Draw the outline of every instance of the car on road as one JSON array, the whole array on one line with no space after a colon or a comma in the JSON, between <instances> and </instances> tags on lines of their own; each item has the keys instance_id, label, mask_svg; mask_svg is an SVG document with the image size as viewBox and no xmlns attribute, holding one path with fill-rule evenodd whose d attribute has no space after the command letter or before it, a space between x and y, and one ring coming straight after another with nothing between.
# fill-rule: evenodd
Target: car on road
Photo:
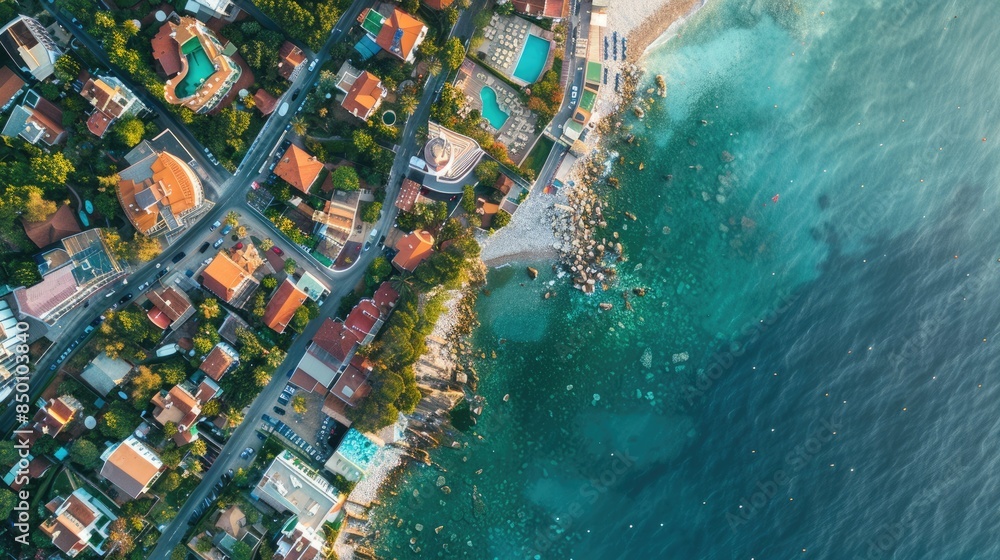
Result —
<instances>
[{"instance_id":1,"label":"car on road","mask_svg":"<svg viewBox=\"0 0 1000 560\"><path fill-rule=\"evenodd\" d=\"M165 269L161 270L157 273L157 278L161 278L169 271Z\"/></svg>"},{"instance_id":2,"label":"car on road","mask_svg":"<svg viewBox=\"0 0 1000 560\"><path fill-rule=\"evenodd\" d=\"M284 415L286 414L286 410L280 407L276 406L271 409L276 413L280 415Z\"/></svg>"},{"instance_id":3,"label":"car on road","mask_svg":"<svg viewBox=\"0 0 1000 560\"><path fill-rule=\"evenodd\" d=\"M179 252L178 254L174 256L171 260L174 264L179 263L184 257L185 259L186 253L184 252Z\"/></svg>"},{"instance_id":4,"label":"car on road","mask_svg":"<svg viewBox=\"0 0 1000 560\"><path fill-rule=\"evenodd\" d=\"M218 248L224 243L225 239L224 238L220 238L214 243L213 244L213 248Z\"/></svg>"},{"instance_id":5,"label":"car on road","mask_svg":"<svg viewBox=\"0 0 1000 560\"><path fill-rule=\"evenodd\" d=\"M369 234L369 239L373 240L378 238L378 230L377 228L373 228Z\"/></svg>"},{"instance_id":6,"label":"car on road","mask_svg":"<svg viewBox=\"0 0 1000 560\"><path fill-rule=\"evenodd\" d=\"M386 236L384 235L379 238L378 245L380 247L384 247L384 243L386 239Z\"/></svg>"},{"instance_id":7,"label":"car on road","mask_svg":"<svg viewBox=\"0 0 1000 560\"><path fill-rule=\"evenodd\" d=\"M258 439L259 439L262 441L267 440L266 435L258 431L259 432L255 432Z\"/></svg>"},{"instance_id":8,"label":"car on road","mask_svg":"<svg viewBox=\"0 0 1000 560\"><path fill-rule=\"evenodd\" d=\"M367 251L371 248L372 242L370 240L366 242L363 247L363 251Z\"/></svg>"},{"instance_id":9,"label":"car on road","mask_svg":"<svg viewBox=\"0 0 1000 560\"><path fill-rule=\"evenodd\" d=\"M148 287L149 287L150 283L149 280L138 286L137 289L141 291L142 290Z\"/></svg>"},{"instance_id":10,"label":"car on road","mask_svg":"<svg viewBox=\"0 0 1000 560\"><path fill-rule=\"evenodd\" d=\"M221 226L221 222L217 220L210 226L210 231L214 231L216 229Z\"/></svg>"},{"instance_id":11,"label":"car on road","mask_svg":"<svg viewBox=\"0 0 1000 560\"><path fill-rule=\"evenodd\" d=\"M189 269L185 271L185 275L190 278L191 278L194 276L194 272L191 270Z\"/></svg>"},{"instance_id":12,"label":"car on road","mask_svg":"<svg viewBox=\"0 0 1000 560\"><path fill-rule=\"evenodd\" d=\"M133 295L132 293L127 293L118 301L119 305L123 304L132 299Z\"/></svg>"},{"instance_id":13,"label":"car on road","mask_svg":"<svg viewBox=\"0 0 1000 560\"><path fill-rule=\"evenodd\" d=\"M232 230L233 226L229 224L228 224L221 230L220 235L224 236L229 234Z\"/></svg>"},{"instance_id":14,"label":"car on road","mask_svg":"<svg viewBox=\"0 0 1000 560\"><path fill-rule=\"evenodd\" d=\"M578 86L574 85L571 90L571 100L574 101L577 99L578 91Z\"/></svg>"},{"instance_id":15,"label":"car on road","mask_svg":"<svg viewBox=\"0 0 1000 560\"><path fill-rule=\"evenodd\" d=\"M206 241L203 244L199 249L199 253L203 253L208 250L208 249L211 245L211 243Z\"/></svg>"},{"instance_id":16,"label":"car on road","mask_svg":"<svg viewBox=\"0 0 1000 560\"><path fill-rule=\"evenodd\" d=\"M294 101L298 98L301 90L300 89L297 89L292 93L291 100Z\"/></svg>"},{"instance_id":17,"label":"car on road","mask_svg":"<svg viewBox=\"0 0 1000 560\"><path fill-rule=\"evenodd\" d=\"M272 248L272 252L276 253L275 254L280 256L283 255L283 250L276 246L273 246Z\"/></svg>"},{"instance_id":18,"label":"car on road","mask_svg":"<svg viewBox=\"0 0 1000 560\"><path fill-rule=\"evenodd\" d=\"M311 72L315 70L317 63L318 59L314 59L309 65L308 67L308 71Z\"/></svg>"}]
</instances>

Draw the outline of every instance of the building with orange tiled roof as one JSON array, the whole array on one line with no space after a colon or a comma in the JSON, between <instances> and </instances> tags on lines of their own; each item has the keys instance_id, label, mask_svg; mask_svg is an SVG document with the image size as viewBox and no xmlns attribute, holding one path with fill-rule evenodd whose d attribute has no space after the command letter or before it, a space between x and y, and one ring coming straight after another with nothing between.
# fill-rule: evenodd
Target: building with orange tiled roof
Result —
<instances>
[{"instance_id":1,"label":"building with orange tiled roof","mask_svg":"<svg viewBox=\"0 0 1000 560\"><path fill-rule=\"evenodd\" d=\"M277 106L278 100L275 98L268 92L261 87L253 96L255 107L260 111L262 115L266 116L272 113Z\"/></svg>"},{"instance_id":2,"label":"building with orange tiled roof","mask_svg":"<svg viewBox=\"0 0 1000 560\"><path fill-rule=\"evenodd\" d=\"M58 496L44 506L52 515L39 526L42 532L52 540L53 544L68 557L75 557L89 548L99 557L105 554L104 543L108 536L109 525L118 517L113 514L108 506L92 495L84 488L78 488L65 498Z\"/></svg>"},{"instance_id":3,"label":"building with orange tiled roof","mask_svg":"<svg viewBox=\"0 0 1000 560\"><path fill-rule=\"evenodd\" d=\"M263 318L263 323L279 334L283 333L297 310L304 304L308 297L305 293L298 289L290 279L286 278L278 288L267 304Z\"/></svg>"},{"instance_id":4,"label":"building with orange tiled roof","mask_svg":"<svg viewBox=\"0 0 1000 560\"><path fill-rule=\"evenodd\" d=\"M175 20L167 20L152 40L153 54L167 78L164 88L164 98L169 104L182 105L197 113L207 113L218 107L241 76L242 68L230 57L236 50L229 42L224 42L207 26L193 17L185 16Z\"/></svg>"},{"instance_id":5,"label":"building with orange tiled roof","mask_svg":"<svg viewBox=\"0 0 1000 560\"><path fill-rule=\"evenodd\" d=\"M159 457L150 449L131 434L127 439L108 448L101 456L103 463L100 473L101 477L113 484L119 491L133 499L137 498L147 491L159 477L164 466Z\"/></svg>"},{"instance_id":6,"label":"building with orange tiled roof","mask_svg":"<svg viewBox=\"0 0 1000 560\"><path fill-rule=\"evenodd\" d=\"M382 49L407 62L414 62L416 51L426 36L428 28L419 20L397 8L393 8L393 12L384 22L375 40Z\"/></svg>"},{"instance_id":7,"label":"building with orange tiled roof","mask_svg":"<svg viewBox=\"0 0 1000 560\"><path fill-rule=\"evenodd\" d=\"M70 395L64 395L57 398L49 399L45 406L39 409L34 416L31 429L32 433L29 438L32 442L43 435L55 437L83 410L83 406L77 399Z\"/></svg>"},{"instance_id":8,"label":"building with orange tiled roof","mask_svg":"<svg viewBox=\"0 0 1000 560\"><path fill-rule=\"evenodd\" d=\"M127 218L140 233L150 237L186 227L185 218L199 210L205 201L202 183L191 167L175 155L165 152L154 152L119 173L117 195Z\"/></svg>"},{"instance_id":9,"label":"building with orange tiled roof","mask_svg":"<svg viewBox=\"0 0 1000 560\"><path fill-rule=\"evenodd\" d=\"M560 19L566 16L564 12L566 9L566 0L511 0L515 11L530 16L542 18L556 19Z\"/></svg>"},{"instance_id":10,"label":"building with orange tiled roof","mask_svg":"<svg viewBox=\"0 0 1000 560\"><path fill-rule=\"evenodd\" d=\"M378 77L370 72L364 71L354 81L342 102L342 107L354 116L365 121L377 110L383 100L389 92L382 84Z\"/></svg>"},{"instance_id":11,"label":"building with orange tiled roof","mask_svg":"<svg viewBox=\"0 0 1000 560\"><path fill-rule=\"evenodd\" d=\"M254 244L248 241L241 249L233 249L230 258L239 266L245 270L248 274L254 274L258 268L264 265L265 261Z\"/></svg>"},{"instance_id":12,"label":"building with orange tiled roof","mask_svg":"<svg viewBox=\"0 0 1000 560\"><path fill-rule=\"evenodd\" d=\"M373 371L373 364L367 358L355 355L350 362L348 367L332 386L327 399L333 396L349 406L354 406L370 393L371 387L368 380Z\"/></svg>"},{"instance_id":13,"label":"building with orange tiled roof","mask_svg":"<svg viewBox=\"0 0 1000 560\"><path fill-rule=\"evenodd\" d=\"M337 376L345 370L360 341L357 334L340 321L326 318L297 365L290 380L291 383L307 391L324 394Z\"/></svg>"},{"instance_id":14,"label":"building with orange tiled roof","mask_svg":"<svg viewBox=\"0 0 1000 560\"><path fill-rule=\"evenodd\" d=\"M410 212L413 208L420 193L421 185L414 181L404 177L401 188L396 200L395 204L397 208L404 212Z\"/></svg>"},{"instance_id":15,"label":"building with orange tiled roof","mask_svg":"<svg viewBox=\"0 0 1000 560\"><path fill-rule=\"evenodd\" d=\"M302 50L289 41L285 41L281 46L279 50L278 72L283 77L289 81L294 81L298 74L306 57Z\"/></svg>"},{"instance_id":16,"label":"building with orange tiled roof","mask_svg":"<svg viewBox=\"0 0 1000 560\"><path fill-rule=\"evenodd\" d=\"M423 4L432 9L437 10L443 10L451 6L454 2L454 0L423 0Z\"/></svg>"},{"instance_id":17,"label":"building with orange tiled roof","mask_svg":"<svg viewBox=\"0 0 1000 560\"><path fill-rule=\"evenodd\" d=\"M255 278L244 268L239 265L224 252L219 252L212 261L202 272L202 283L204 287L224 301L241 307L249 295L258 284Z\"/></svg>"},{"instance_id":18,"label":"building with orange tiled roof","mask_svg":"<svg viewBox=\"0 0 1000 560\"><path fill-rule=\"evenodd\" d=\"M88 131L99 137L103 137L108 128L119 118L137 114L146 108L134 93L129 90L121 81L112 76L89 78L80 91L81 96L89 102L94 109L87 121Z\"/></svg>"},{"instance_id":19,"label":"building with orange tiled roof","mask_svg":"<svg viewBox=\"0 0 1000 560\"><path fill-rule=\"evenodd\" d=\"M168 391L160 391L154 395L151 401L154 406L152 417L162 426L172 422L176 427L178 432L171 438L179 447L199 438L196 430L192 430L201 412L201 404L190 391L181 384L177 384Z\"/></svg>"},{"instance_id":20,"label":"building with orange tiled roof","mask_svg":"<svg viewBox=\"0 0 1000 560\"><path fill-rule=\"evenodd\" d=\"M0 112L5 112L14 102L26 84L13 70L6 66L0 66Z\"/></svg>"},{"instance_id":21,"label":"building with orange tiled roof","mask_svg":"<svg viewBox=\"0 0 1000 560\"><path fill-rule=\"evenodd\" d=\"M194 315L195 310L191 301L183 291L172 286L161 289L153 289L145 294L152 306L146 316L155 324L162 329L175 328Z\"/></svg>"},{"instance_id":22,"label":"building with orange tiled roof","mask_svg":"<svg viewBox=\"0 0 1000 560\"><path fill-rule=\"evenodd\" d=\"M320 174L324 167L322 162L295 144L291 144L282 156L273 172L279 177L301 192L307 193Z\"/></svg>"},{"instance_id":23,"label":"building with orange tiled roof","mask_svg":"<svg viewBox=\"0 0 1000 560\"><path fill-rule=\"evenodd\" d=\"M411 272L422 262L433 254L433 247L434 239L430 232L423 230L419 230L410 233L400 239L396 246L397 253L392 262L394 266L401 270Z\"/></svg>"},{"instance_id":24,"label":"building with orange tiled roof","mask_svg":"<svg viewBox=\"0 0 1000 560\"><path fill-rule=\"evenodd\" d=\"M353 331L357 337L361 345L367 345L372 341L384 322L384 319L378 307L373 300L368 298L360 300L349 313L344 322L345 326Z\"/></svg>"}]
</instances>

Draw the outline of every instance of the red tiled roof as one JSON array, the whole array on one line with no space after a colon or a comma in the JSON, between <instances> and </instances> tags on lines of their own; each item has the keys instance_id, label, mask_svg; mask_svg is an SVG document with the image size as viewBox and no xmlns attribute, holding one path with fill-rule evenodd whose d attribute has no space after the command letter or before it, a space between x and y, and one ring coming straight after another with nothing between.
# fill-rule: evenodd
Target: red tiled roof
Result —
<instances>
[{"instance_id":1,"label":"red tiled roof","mask_svg":"<svg viewBox=\"0 0 1000 560\"><path fill-rule=\"evenodd\" d=\"M42 222L27 222L22 219L22 223L26 234L37 247L43 248L64 238L82 231L80 227L75 214L67 204L63 204L58 210Z\"/></svg>"},{"instance_id":2,"label":"red tiled roof","mask_svg":"<svg viewBox=\"0 0 1000 560\"><path fill-rule=\"evenodd\" d=\"M494 184L494 188L500 191L504 194L508 194L515 183L510 177L503 173L501 173L498 177Z\"/></svg>"},{"instance_id":3,"label":"red tiled roof","mask_svg":"<svg viewBox=\"0 0 1000 560\"><path fill-rule=\"evenodd\" d=\"M318 389L326 390L321 383L313 378L303 370L297 367L290 380L291 383L309 392L323 392Z\"/></svg>"},{"instance_id":4,"label":"red tiled roof","mask_svg":"<svg viewBox=\"0 0 1000 560\"><path fill-rule=\"evenodd\" d=\"M167 326L179 319L192 308L192 304L183 293L170 286L165 289L159 290L150 290L146 295L150 302L154 305L154 309L166 317Z\"/></svg>"},{"instance_id":5,"label":"red tiled roof","mask_svg":"<svg viewBox=\"0 0 1000 560\"><path fill-rule=\"evenodd\" d=\"M287 277L272 296L265 309L263 321L268 327L280 334L284 332L294 314L305 302L308 296L294 285Z\"/></svg>"},{"instance_id":6,"label":"red tiled roof","mask_svg":"<svg viewBox=\"0 0 1000 560\"><path fill-rule=\"evenodd\" d=\"M342 102L342 107L356 117L367 120L373 111L387 93L378 77L366 70L354 82Z\"/></svg>"},{"instance_id":7,"label":"red tiled roof","mask_svg":"<svg viewBox=\"0 0 1000 560\"><path fill-rule=\"evenodd\" d=\"M405 212L410 212L413 208L417 198L420 193L421 185L410 179L404 179L402 183L400 191L395 203L396 207Z\"/></svg>"},{"instance_id":8,"label":"red tiled roof","mask_svg":"<svg viewBox=\"0 0 1000 560\"><path fill-rule=\"evenodd\" d=\"M261 87L254 95L255 106L264 116L271 114L277 106L277 99L272 96L272 95Z\"/></svg>"},{"instance_id":9,"label":"red tiled roof","mask_svg":"<svg viewBox=\"0 0 1000 560\"><path fill-rule=\"evenodd\" d=\"M294 70L306 60L303 51L290 42L285 41L280 48L279 53L279 57L278 70L280 75L286 79L290 78Z\"/></svg>"},{"instance_id":10,"label":"red tiled roof","mask_svg":"<svg viewBox=\"0 0 1000 560\"><path fill-rule=\"evenodd\" d=\"M423 3L427 6L432 9L438 10L442 10L448 8L455 0L423 0Z\"/></svg>"},{"instance_id":11,"label":"red tiled roof","mask_svg":"<svg viewBox=\"0 0 1000 560\"><path fill-rule=\"evenodd\" d=\"M373 370L373 365L366 357L355 356L351 361L348 367L329 391L348 404L353 406L370 392L370 385L366 382Z\"/></svg>"},{"instance_id":12,"label":"red tiled roof","mask_svg":"<svg viewBox=\"0 0 1000 560\"><path fill-rule=\"evenodd\" d=\"M394 258L392 263L401 269L407 271L412 272L416 267L433 253L433 236L428 232L423 230L412 232L403 237L396 245L398 252Z\"/></svg>"},{"instance_id":13,"label":"red tiled roof","mask_svg":"<svg viewBox=\"0 0 1000 560\"><path fill-rule=\"evenodd\" d=\"M0 107L9 102L20 90L26 84L21 78L7 66L0 66Z\"/></svg>"},{"instance_id":14,"label":"red tiled roof","mask_svg":"<svg viewBox=\"0 0 1000 560\"><path fill-rule=\"evenodd\" d=\"M96 110L92 112L87 121L87 127L90 132L99 138L103 137L113 120L113 118L101 111Z\"/></svg>"},{"instance_id":15,"label":"red tiled roof","mask_svg":"<svg viewBox=\"0 0 1000 560\"><path fill-rule=\"evenodd\" d=\"M164 75L170 77L181 71L181 63L179 51L175 40L170 35L172 31L169 23L164 23L159 29L157 33L151 41L153 57L160 67Z\"/></svg>"},{"instance_id":16,"label":"red tiled roof","mask_svg":"<svg viewBox=\"0 0 1000 560\"><path fill-rule=\"evenodd\" d=\"M345 321L345 326L353 331L357 334L358 339L363 341L366 336L373 335L377 332L377 324L380 317L380 313L378 308L372 300L368 299L363 299L354 307L348 315Z\"/></svg>"},{"instance_id":17,"label":"red tiled roof","mask_svg":"<svg viewBox=\"0 0 1000 560\"><path fill-rule=\"evenodd\" d=\"M419 20L395 7L391 16L386 19L376 39L377 44L384 50L404 60L409 57L420 34L424 29L423 23ZM399 38L399 53L392 50L397 30L403 31Z\"/></svg>"},{"instance_id":18,"label":"red tiled roof","mask_svg":"<svg viewBox=\"0 0 1000 560\"><path fill-rule=\"evenodd\" d=\"M513 0L514 9L521 13L538 17L553 18L558 18L563 16L563 7L565 0Z\"/></svg>"},{"instance_id":19,"label":"red tiled roof","mask_svg":"<svg viewBox=\"0 0 1000 560\"><path fill-rule=\"evenodd\" d=\"M373 299L383 317L395 306L399 298L398 292L393 288L390 282L384 281L379 287L373 295Z\"/></svg>"},{"instance_id":20,"label":"red tiled roof","mask_svg":"<svg viewBox=\"0 0 1000 560\"><path fill-rule=\"evenodd\" d=\"M233 363L233 358L219 346L216 346L206 357L200 366L199 369L214 380L219 381Z\"/></svg>"},{"instance_id":21,"label":"red tiled roof","mask_svg":"<svg viewBox=\"0 0 1000 560\"><path fill-rule=\"evenodd\" d=\"M336 359L342 361L346 360L351 351L359 342L359 340L352 330L348 329L342 322L327 318L314 337L313 342Z\"/></svg>"},{"instance_id":22,"label":"red tiled roof","mask_svg":"<svg viewBox=\"0 0 1000 560\"><path fill-rule=\"evenodd\" d=\"M316 180L323 168L323 163L298 146L292 144L288 148L275 168L274 173L294 187L304 193L308 193L310 187Z\"/></svg>"}]
</instances>

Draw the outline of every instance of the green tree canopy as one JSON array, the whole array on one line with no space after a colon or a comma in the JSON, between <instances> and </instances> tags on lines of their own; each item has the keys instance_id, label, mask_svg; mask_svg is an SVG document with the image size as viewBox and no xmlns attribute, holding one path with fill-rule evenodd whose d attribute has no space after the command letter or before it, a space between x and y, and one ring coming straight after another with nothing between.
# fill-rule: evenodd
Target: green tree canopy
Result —
<instances>
[{"instance_id":1,"label":"green tree canopy","mask_svg":"<svg viewBox=\"0 0 1000 560\"><path fill-rule=\"evenodd\" d=\"M0 491L0 518L9 519L15 505L15 494L11 491L3 487Z\"/></svg>"},{"instance_id":2,"label":"green tree canopy","mask_svg":"<svg viewBox=\"0 0 1000 560\"><path fill-rule=\"evenodd\" d=\"M331 174L331 180L335 189L346 191L355 191L360 188L360 184L358 176L354 168L346 165L342 165L336 169Z\"/></svg>"},{"instance_id":3,"label":"green tree canopy","mask_svg":"<svg viewBox=\"0 0 1000 560\"><path fill-rule=\"evenodd\" d=\"M85 439L80 438L74 441L69 450L69 457L71 461L85 468L93 468L98 462L100 455L99 451L95 444Z\"/></svg>"},{"instance_id":4,"label":"green tree canopy","mask_svg":"<svg viewBox=\"0 0 1000 560\"><path fill-rule=\"evenodd\" d=\"M369 223L375 223L379 218L382 208L382 203L375 201L371 202L367 202L362 205L361 216L362 221Z\"/></svg>"},{"instance_id":5,"label":"green tree canopy","mask_svg":"<svg viewBox=\"0 0 1000 560\"><path fill-rule=\"evenodd\" d=\"M131 148L139 144L142 140L145 130L144 124L137 117L128 117L119 120L115 123L113 132L116 139L127 147Z\"/></svg>"}]
</instances>

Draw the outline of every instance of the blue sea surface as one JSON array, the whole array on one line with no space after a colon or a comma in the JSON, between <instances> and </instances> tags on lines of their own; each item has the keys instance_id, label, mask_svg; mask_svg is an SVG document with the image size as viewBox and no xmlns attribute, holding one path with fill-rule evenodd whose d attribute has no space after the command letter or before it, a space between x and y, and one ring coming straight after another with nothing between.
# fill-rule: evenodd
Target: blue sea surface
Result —
<instances>
[{"instance_id":1,"label":"blue sea surface","mask_svg":"<svg viewBox=\"0 0 1000 560\"><path fill-rule=\"evenodd\" d=\"M384 558L763 559L947 559L1000 558L1000 404L1000 248L997 224L1000 164L1000 43L993 2L712 0L675 37L648 55L642 92L662 73L669 96L651 100L643 120L628 115L622 131L637 135L634 144L608 137L611 171L622 187L606 192L611 231L619 232L628 254L611 289L586 297L540 262L540 278L530 281L521 265L494 270L477 305L482 324L471 340L486 357L476 363L486 407L477 427L454 435L462 446L432 450L433 466L409 466L394 490L372 514L381 529L375 549ZM437 488L440 475L452 492Z\"/></svg>"}]
</instances>

